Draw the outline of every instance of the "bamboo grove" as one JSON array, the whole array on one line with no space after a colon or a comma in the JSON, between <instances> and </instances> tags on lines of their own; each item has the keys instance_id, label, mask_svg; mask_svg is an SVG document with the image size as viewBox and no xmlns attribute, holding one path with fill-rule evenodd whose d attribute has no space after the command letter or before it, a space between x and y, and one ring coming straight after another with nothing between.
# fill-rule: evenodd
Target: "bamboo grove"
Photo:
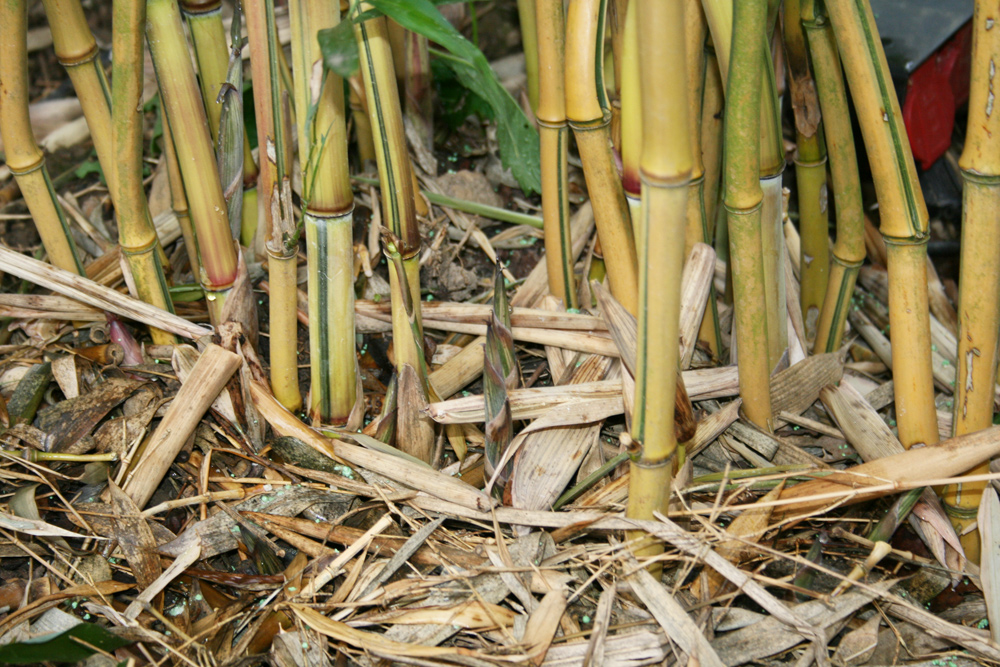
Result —
<instances>
[{"instance_id":1,"label":"bamboo grove","mask_svg":"<svg viewBox=\"0 0 1000 667\"><path fill-rule=\"evenodd\" d=\"M928 215L873 13L865 0L518 0L527 73L526 104L536 125L546 290L511 297L498 263L488 330L442 369L431 371L425 348L420 278L421 220L428 212L419 171L407 145L409 126L426 149L435 140L429 60L471 48L428 2L288 0L288 48L279 37L275 0L245 0L235 8L218 0L115 0L110 84L79 0L44 0L55 47L80 100L116 213L120 247L133 295L163 311L173 311L168 272L143 190L143 46L149 46L160 103L172 207L213 325L238 322L256 346L257 315L246 264L262 262L267 272L269 384L275 399L328 434L354 433L364 426L365 399L357 357L353 164L376 163L381 257L388 271L395 377L376 427L365 432L429 466L445 441L459 457L485 442L487 483L501 502L524 492L509 471L512 456L527 456L528 439L516 435L508 396L522 384L514 353L510 306L550 308L604 313L613 335L634 341L634 356L621 355L626 417L621 456L607 463L628 476L627 516L646 519L668 509L672 478L684 464L690 406L680 374L691 364L694 342L681 340L683 278L694 261L725 263L725 296L710 286L694 322L700 355L737 368L742 415L759 430L773 431L779 418L772 400L772 376L811 355L839 352L845 344L858 274L867 256L859 155L870 162L888 271L888 317L899 442L906 448L936 445L938 437L927 260ZM1000 254L992 221L1000 204L1000 121L993 113L993 61L1000 57L1000 40L985 2L976 1L967 138L959 165L965 178L953 435L976 433L993 424L1000 327ZM87 271L29 122L26 37L28 0L1 0L0 5L0 124L7 160L53 266L80 275ZM451 396L484 372L485 421L480 439L455 424L434 425L426 406ZM979 557L975 520L983 483L938 489L971 560ZM578 155L597 230L584 273L574 233L569 180L572 154ZM326 65L321 33L348 35L358 66L345 77ZM783 188L788 176L782 139L783 105L793 131L796 227L786 222ZM299 325L307 312L309 383L300 383ZM555 383L607 377L607 367L575 372L567 366ZM149 334L156 345L176 342L175 334L154 327ZM253 110L242 109L244 76L252 86ZM308 273L305 296L298 291L302 255ZM256 137L247 133L246 116L255 117Z\"/></svg>"}]
</instances>

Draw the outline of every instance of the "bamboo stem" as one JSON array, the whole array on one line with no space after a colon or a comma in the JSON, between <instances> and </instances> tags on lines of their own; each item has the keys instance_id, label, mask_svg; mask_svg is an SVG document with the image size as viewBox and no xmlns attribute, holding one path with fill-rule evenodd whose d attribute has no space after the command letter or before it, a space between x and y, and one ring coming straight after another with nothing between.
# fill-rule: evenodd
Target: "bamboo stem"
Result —
<instances>
[{"instance_id":1,"label":"bamboo stem","mask_svg":"<svg viewBox=\"0 0 1000 667\"><path fill-rule=\"evenodd\" d=\"M534 105L540 140L543 215L546 265L550 292L560 298L566 308L577 308L577 298L570 239L567 164L569 134L566 116L565 83L565 17L561 0L533 0L537 15L532 20L537 27L538 89L537 104Z\"/></svg>"},{"instance_id":2,"label":"bamboo stem","mask_svg":"<svg viewBox=\"0 0 1000 667\"><path fill-rule=\"evenodd\" d=\"M315 65L323 59L316 36L320 30L334 27L339 21L339 14L331 3L312 0L295 0L289 4L293 34L292 47L300 162L303 166L303 199L309 273L310 325L311 411L314 419L345 426L357 406L353 274L353 198L348 170L347 142L342 79L329 71L315 100L311 88Z\"/></svg>"},{"instance_id":3,"label":"bamboo stem","mask_svg":"<svg viewBox=\"0 0 1000 667\"><path fill-rule=\"evenodd\" d=\"M995 382L997 373L1000 306L996 296L1000 289L1000 249L995 242L997 235L996 212L1000 206L1000 115L993 115L993 86L996 62L1000 61L1000 39L992 29L996 18L984 2L977 0L973 20L972 66L968 124L965 144L959 163L964 181L963 198L962 251L960 275L958 370L955 399L954 436L960 436L990 427L993 423ZM969 559L979 563L982 529L966 532L967 527L974 524L986 481L947 486L942 498ZM967 473L973 475L989 473L989 464L985 463Z\"/></svg>"},{"instance_id":4,"label":"bamboo stem","mask_svg":"<svg viewBox=\"0 0 1000 667\"><path fill-rule=\"evenodd\" d=\"M882 235L886 242L890 284L890 320L893 348L893 369L900 440L906 448L918 443L935 444L938 440L931 359L926 267L927 213L897 99L870 7L865 0L831 3L827 6L862 129L879 199Z\"/></svg>"},{"instance_id":5,"label":"bamboo stem","mask_svg":"<svg viewBox=\"0 0 1000 667\"><path fill-rule=\"evenodd\" d=\"M569 7L566 24L567 45L566 54L566 108L567 118L576 138L605 258L611 291L619 302L633 314L637 313L638 291L638 269L635 241L621 182L618 177L610 142L610 116L603 105L603 81L599 81L603 34L604 0L575 0Z\"/></svg>"},{"instance_id":6,"label":"bamboo stem","mask_svg":"<svg viewBox=\"0 0 1000 667\"><path fill-rule=\"evenodd\" d=\"M185 127L183 138L175 134L175 147L192 220L197 233L202 270L200 279L208 297L210 315L217 319L237 273L237 259L207 120L184 34L179 11L174 0L147 0L146 33L156 72L165 111L174 129Z\"/></svg>"},{"instance_id":7,"label":"bamboo stem","mask_svg":"<svg viewBox=\"0 0 1000 667\"><path fill-rule=\"evenodd\" d=\"M639 232L640 281L635 405L631 436L638 449L631 452L629 497L626 515L632 518L650 518L656 510L666 511L670 493L673 461L677 448L674 432L674 403L679 360L677 342L680 307L680 287L685 245L679 242L687 225L687 201L693 163L690 131L685 38L684 5L679 2L664 3L658 0L635 0L641 61L643 146L641 165L643 203ZM653 546L645 549L653 553L663 547Z\"/></svg>"},{"instance_id":8,"label":"bamboo stem","mask_svg":"<svg viewBox=\"0 0 1000 667\"><path fill-rule=\"evenodd\" d=\"M832 352L840 348L843 337L845 324L859 269L865 257L864 234L864 215L853 132L839 55L832 29L825 17L816 15L813 0L802 0L801 9L802 22L806 30L822 112L836 207L836 242L832 251L833 258L825 296L816 331L815 352Z\"/></svg>"},{"instance_id":9,"label":"bamboo stem","mask_svg":"<svg viewBox=\"0 0 1000 667\"><path fill-rule=\"evenodd\" d=\"M45 157L35 141L28 112L27 25L27 4L22 0L7 0L0 4L0 23L3 27L3 37L0 41L0 132L3 137L6 163L17 182L52 264L57 267L83 275L83 268L78 258L67 220L59 203L45 164Z\"/></svg>"},{"instance_id":10,"label":"bamboo stem","mask_svg":"<svg viewBox=\"0 0 1000 667\"><path fill-rule=\"evenodd\" d=\"M112 148L115 159L111 165L115 176L108 182L116 191L114 195L121 248L129 267L138 298L166 311L173 312L173 306L157 251L158 237L150 224L142 177L143 127L142 97L143 79L143 42L146 7L144 3L127 0L118 0L114 5L113 43L117 57L114 62L112 118ZM154 344L170 345L177 342L173 335L160 329L151 329Z\"/></svg>"},{"instance_id":11,"label":"bamboo stem","mask_svg":"<svg viewBox=\"0 0 1000 667\"><path fill-rule=\"evenodd\" d=\"M412 397L426 393L427 385L426 367L424 363L420 304L419 253L421 241L416 216L413 172L406 146L402 118L385 17L377 17L353 24L359 46L360 64L371 125L381 186L384 219L393 239L393 254L398 253L398 261L390 262L389 268L395 362L398 376L407 383L407 390ZM426 452L433 448L433 433L420 414L421 400L401 401L397 417L397 442L403 451ZM356 5L359 13L371 9L367 2ZM413 373L417 374L418 386L413 386Z\"/></svg>"},{"instance_id":12,"label":"bamboo stem","mask_svg":"<svg viewBox=\"0 0 1000 667\"><path fill-rule=\"evenodd\" d=\"M203 352L191 372L191 380L184 383L172 402L160 425L152 435L140 459L136 462L123 485L123 489L133 500L140 509L146 505L177 455L197 427L205 413L242 363L242 357L211 343Z\"/></svg>"},{"instance_id":13,"label":"bamboo stem","mask_svg":"<svg viewBox=\"0 0 1000 667\"><path fill-rule=\"evenodd\" d=\"M536 14L539 0L518 0L517 4L523 52L525 56L525 67L527 79L527 89L528 97L532 110L537 111L540 101L540 79L541 57L539 48L542 43L538 35L538 24Z\"/></svg>"},{"instance_id":14,"label":"bamboo stem","mask_svg":"<svg viewBox=\"0 0 1000 667\"><path fill-rule=\"evenodd\" d=\"M250 49L255 111L261 159L258 193L264 215L271 292L269 314L270 376L274 395L288 410L297 411L302 403L298 380L296 286L297 255L299 236L293 217L291 194L291 174L286 171L290 148L285 129L287 104L282 104L282 88L273 0L249 0L244 3L247 32Z\"/></svg>"},{"instance_id":15,"label":"bamboo stem","mask_svg":"<svg viewBox=\"0 0 1000 667\"><path fill-rule=\"evenodd\" d=\"M748 0L736 4L729 76L725 130L726 155L725 206L727 211L730 242L730 268L733 275L736 331L741 396L747 417L763 430L770 430L771 410L769 388L769 377L772 366L769 362L768 312L764 292L765 284L761 227L763 196L759 181L760 146L760 66L763 61L762 36L766 19L766 1Z\"/></svg>"},{"instance_id":16,"label":"bamboo stem","mask_svg":"<svg viewBox=\"0 0 1000 667\"><path fill-rule=\"evenodd\" d=\"M222 17L220 0L180 0L181 8L190 30L198 71L203 100L213 141L218 142L222 106L218 99L222 84L226 83L230 49L227 43ZM244 132L243 143L243 169L244 185L242 215L240 223L242 245L250 247L256 229L258 209L256 188L259 170L253 157L248 134Z\"/></svg>"},{"instance_id":17,"label":"bamboo stem","mask_svg":"<svg viewBox=\"0 0 1000 667\"><path fill-rule=\"evenodd\" d=\"M166 114L162 112L161 116L163 131L163 144L164 158L167 162L167 168L171 197L171 206L180 226L193 276L198 280L201 275L200 253L196 235L190 218L187 200L170 125Z\"/></svg>"},{"instance_id":18,"label":"bamboo stem","mask_svg":"<svg viewBox=\"0 0 1000 667\"><path fill-rule=\"evenodd\" d=\"M827 290L830 260L827 208L826 149L823 140L819 101L810 65L805 35L803 30L800 0L788 0L784 14L784 26L785 50L789 67L793 108L795 113L797 153L795 159L800 234L802 239L800 260L801 308L808 341L814 341L816 334L816 326Z\"/></svg>"}]
</instances>

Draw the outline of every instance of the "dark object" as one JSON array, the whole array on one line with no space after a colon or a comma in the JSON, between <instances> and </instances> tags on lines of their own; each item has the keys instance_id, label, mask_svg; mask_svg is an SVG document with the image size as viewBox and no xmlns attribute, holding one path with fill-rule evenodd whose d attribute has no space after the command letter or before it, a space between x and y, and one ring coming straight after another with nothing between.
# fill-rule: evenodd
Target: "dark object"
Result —
<instances>
[{"instance_id":1,"label":"dark object","mask_svg":"<svg viewBox=\"0 0 1000 667\"><path fill-rule=\"evenodd\" d=\"M903 117L914 156L925 171L950 148L956 112L968 99L971 50L971 21L974 5L973 0L871 0L871 6L882 41L890 71L902 106Z\"/></svg>"}]
</instances>

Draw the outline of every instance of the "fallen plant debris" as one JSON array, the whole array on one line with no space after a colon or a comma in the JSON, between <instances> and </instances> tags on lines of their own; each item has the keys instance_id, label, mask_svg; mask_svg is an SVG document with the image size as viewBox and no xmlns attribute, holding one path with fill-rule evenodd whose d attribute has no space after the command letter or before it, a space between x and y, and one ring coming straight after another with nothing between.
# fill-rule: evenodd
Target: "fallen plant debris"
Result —
<instances>
[{"instance_id":1,"label":"fallen plant debris","mask_svg":"<svg viewBox=\"0 0 1000 667\"><path fill-rule=\"evenodd\" d=\"M420 0L315 0L119 1L85 9L77 0L10 1L0 6L0 319L0 664L170 665L200 667L378 665L925 665L1000 664L999 426L995 426L997 325L968 312L993 308L997 290L983 283L983 302L957 302L955 265L926 259L925 238L957 239L954 220L928 220L893 89L884 86L882 45L859 36L872 28L868 3L588 0L441 4ZM965 232L987 236L970 216L990 206L990 132L1000 131L982 99L986 66L1000 42L977 23L968 137ZM873 172L862 188L845 82L859 118ZM605 13L614 77L595 75Z\"/></svg>"}]
</instances>

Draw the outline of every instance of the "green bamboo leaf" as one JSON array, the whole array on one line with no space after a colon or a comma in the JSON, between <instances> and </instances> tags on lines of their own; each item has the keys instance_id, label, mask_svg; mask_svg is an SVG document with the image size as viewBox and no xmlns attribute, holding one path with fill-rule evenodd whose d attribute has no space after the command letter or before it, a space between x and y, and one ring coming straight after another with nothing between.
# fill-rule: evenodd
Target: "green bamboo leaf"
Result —
<instances>
[{"instance_id":1,"label":"green bamboo leaf","mask_svg":"<svg viewBox=\"0 0 1000 667\"><path fill-rule=\"evenodd\" d=\"M86 659L100 650L107 653L131 644L131 640L122 638L95 624L82 623L62 632L46 634L25 641L12 643L0 646L0 664L27 665L34 665L46 662L78 662Z\"/></svg>"},{"instance_id":2,"label":"green bamboo leaf","mask_svg":"<svg viewBox=\"0 0 1000 667\"><path fill-rule=\"evenodd\" d=\"M520 107L500 83L482 52L453 27L430 0L370 0L370 4L379 12L391 18L405 28L423 36L447 49L448 53L433 51L455 74L464 86L486 101L492 109L497 122L497 134L501 158L504 166L510 169L523 190L528 193L541 191L539 135ZM319 39L326 67L345 77L354 73L358 66L357 44L346 21L334 28L319 32ZM370 17L371 11L354 17L353 22Z\"/></svg>"},{"instance_id":3,"label":"green bamboo leaf","mask_svg":"<svg viewBox=\"0 0 1000 667\"><path fill-rule=\"evenodd\" d=\"M357 42L354 35L352 21L342 21L334 27L318 31L317 37L322 51L325 67L346 79L359 70L359 54Z\"/></svg>"}]
</instances>

